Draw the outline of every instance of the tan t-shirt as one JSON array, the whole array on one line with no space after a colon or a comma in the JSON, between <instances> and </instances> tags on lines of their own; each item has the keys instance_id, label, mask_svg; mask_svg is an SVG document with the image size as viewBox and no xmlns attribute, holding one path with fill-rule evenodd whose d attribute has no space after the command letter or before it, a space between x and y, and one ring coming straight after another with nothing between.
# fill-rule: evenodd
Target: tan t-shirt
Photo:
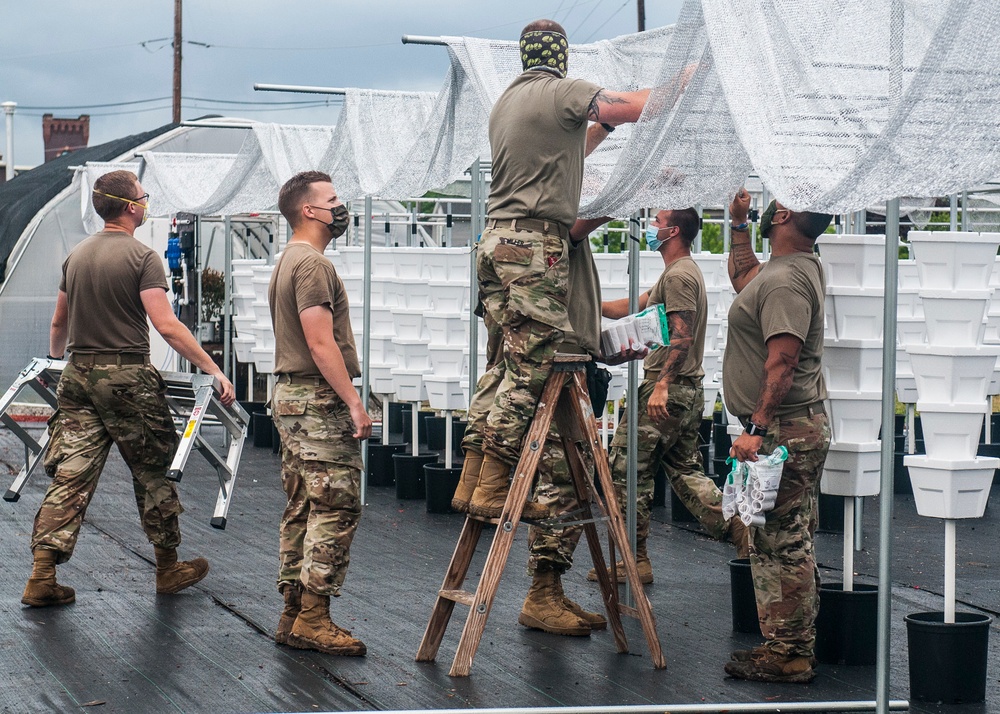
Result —
<instances>
[{"instance_id":1,"label":"tan t-shirt","mask_svg":"<svg viewBox=\"0 0 1000 714\"><path fill-rule=\"evenodd\" d=\"M575 351L571 347L581 348L595 358L601 355L601 289L599 277L588 237L582 240L576 245L570 244L568 269L569 277L567 296L567 315L573 329L564 336L565 351Z\"/></svg>"},{"instance_id":2,"label":"tan t-shirt","mask_svg":"<svg viewBox=\"0 0 1000 714\"><path fill-rule=\"evenodd\" d=\"M791 388L776 413L778 418L827 398L827 392L821 369L823 347L825 282L822 267L816 255L798 253L774 258L762 265L759 273L734 299L729 312L729 323L723 369L723 388L728 411L739 417L749 417L756 407L762 384L763 369L767 354L766 341L777 334L791 334L803 341L800 358L793 375Z\"/></svg>"},{"instance_id":3,"label":"tan t-shirt","mask_svg":"<svg viewBox=\"0 0 1000 714\"><path fill-rule=\"evenodd\" d=\"M346 290L334 267L324 255L304 242L290 242L274 267L269 287L269 306L275 338L275 374L287 374L305 377L323 377L309 351L299 315L305 309L320 305L327 305L332 310L334 339L342 353L348 374L353 378L362 375L351 325Z\"/></svg>"},{"instance_id":4,"label":"tan t-shirt","mask_svg":"<svg viewBox=\"0 0 1000 714\"><path fill-rule=\"evenodd\" d=\"M571 227L577 217L582 183L587 125L587 114L592 100L601 88L587 81L567 78L561 79L547 71L529 70L516 77L493 107L489 122L489 135L492 151L492 176L488 208L489 218L503 220L526 218L555 221L567 227Z\"/></svg>"},{"instance_id":5,"label":"tan t-shirt","mask_svg":"<svg viewBox=\"0 0 1000 714\"><path fill-rule=\"evenodd\" d=\"M666 268L650 291L647 307L662 304L668 315L673 312L686 311L694 311L694 328L693 341L686 358L677 375L696 379L704 377L703 361L704 357L705 336L707 327L707 304L706 291L702 272L691 257L685 256L673 262ZM644 366L647 373L661 370L666 361L670 348L665 346L652 351L645 359Z\"/></svg>"},{"instance_id":6,"label":"tan t-shirt","mask_svg":"<svg viewBox=\"0 0 1000 714\"><path fill-rule=\"evenodd\" d=\"M162 261L156 252L126 233L118 231L103 231L87 238L74 248L64 261L59 289L67 293L68 315L68 336L67 349L72 353L134 353L149 354L149 332L146 312L140 297L142 291L155 288L168 289Z\"/></svg>"}]
</instances>

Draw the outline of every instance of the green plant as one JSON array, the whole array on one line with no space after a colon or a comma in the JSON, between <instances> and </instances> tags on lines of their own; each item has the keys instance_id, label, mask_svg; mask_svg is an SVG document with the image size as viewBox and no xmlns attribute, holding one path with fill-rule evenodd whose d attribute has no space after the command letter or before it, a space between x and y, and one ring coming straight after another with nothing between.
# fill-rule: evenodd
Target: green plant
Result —
<instances>
[{"instance_id":1,"label":"green plant","mask_svg":"<svg viewBox=\"0 0 1000 714\"><path fill-rule=\"evenodd\" d=\"M209 322L214 321L220 318L223 310L225 299L225 280L222 273L210 268L206 268L202 271L201 282L202 302L203 320Z\"/></svg>"}]
</instances>

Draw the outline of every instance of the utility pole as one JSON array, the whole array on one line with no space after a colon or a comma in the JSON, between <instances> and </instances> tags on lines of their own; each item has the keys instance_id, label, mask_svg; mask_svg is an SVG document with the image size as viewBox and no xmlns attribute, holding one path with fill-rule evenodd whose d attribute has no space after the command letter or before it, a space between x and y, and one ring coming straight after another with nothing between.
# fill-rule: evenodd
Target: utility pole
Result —
<instances>
[{"instance_id":1,"label":"utility pole","mask_svg":"<svg viewBox=\"0 0 1000 714\"><path fill-rule=\"evenodd\" d=\"M11 100L0 104L6 117L6 151L5 180L8 182L14 178L14 157L13 134L13 122L14 114L17 104Z\"/></svg>"},{"instance_id":2,"label":"utility pole","mask_svg":"<svg viewBox=\"0 0 1000 714\"><path fill-rule=\"evenodd\" d=\"M645 4L645 0L637 0L638 29L639 32L645 31L646 27Z\"/></svg>"},{"instance_id":3,"label":"utility pole","mask_svg":"<svg viewBox=\"0 0 1000 714\"><path fill-rule=\"evenodd\" d=\"M174 32L173 47L173 94L172 121L179 124L181 120L181 72L182 54L181 50L182 44L182 0L175 0Z\"/></svg>"}]
</instances>

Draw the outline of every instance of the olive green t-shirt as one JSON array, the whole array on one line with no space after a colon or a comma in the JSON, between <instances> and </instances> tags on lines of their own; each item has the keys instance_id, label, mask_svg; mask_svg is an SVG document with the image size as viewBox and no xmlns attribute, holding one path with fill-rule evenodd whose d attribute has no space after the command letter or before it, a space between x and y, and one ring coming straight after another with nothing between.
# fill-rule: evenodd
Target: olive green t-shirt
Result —
<instances>
[{"instance_id":1,"label":"olive green t-shirt","mask_svg":"<svg viewBox=\"0 0 1000 714\"><path fill-rule=\"evenodd\" d=\"M584 80L561 78L543 70L529 70L516 77L493 106L489 121L489 136L492 152L492 175L488 208L489 218L505 220L525 218L554 221L570 228L577 218L582 182L589 106L601 87Z\"/></svg>"},{"instance_id":2,"label":"olive green t-shirt","mask_svg":"<svg viewBox=\"0 0 1000 714\"><path fill-rule=\"evenodd\" d=\"M802 253L773 257L761 267L760 272L735 298L730 308L728 334L723 366L723 387L727 409L737 417L749 417L756 407L763 381L763 369L767 354L766 340L776 335L790 334L800 339L803 344L798 364L793 374L791 388L775 414L778 418L827 398L827 392L821 368L823 348L825 279L818 256Z\"/></svg>"},{"instance_id":3,"label":"olive green t-shirt","mask_svg":"<svg viewBox=\"0 0 1000 714\"><path fill-rule=\"evenodd\" d=\"M574 351L569 347L579 347L595 358L601 355L601 289L599 276L592 252L589 238L585 238L575 245L570 241L568 272L569 276L567 295L567 314L572 330L564 336L565 351Z\"/></svg>"},{"instance_id":4,"label":"olive green t-shirt","mask_svg":"<svg viewBox=\"0 0 1000 714\"><path fill-rule=\"evenodd\" d=\"M685 256L673 262L666 268L650 291L646 307L662 304L668 315L673 312L690 311L694 313L694 325L693 340L686 358L677 375L692 378L703 378L705 373L703 367L705 337L707 326L707 302L705 285L701 270L690 256ZM661 370L666 361L670 347L666 346L653 350L644 360L644 368L647 373Z\"/></svg>"},{"instance_id":5,"label":"olive green t-shirt","mask_svg":"<svg viewBox=\"0 0 1000 714\"><path fill-rule=\"evenodd\" d=\"M68 334L67 349L74 353L134 353L149 354L149 331L146 312L140 297L142 291L155 288L168 289L162 261L156 252L125 232L117 231L103 231L87 238L74 248L64 261L59 289L67 294L68 316Z\"/></svg>"},{"instance_id":6,"label":"olive green t-shirt","mask_svg":"<svg viewBox=\"0 0 1000 714\"><path fill-rule=\"evenodd\" d=\"M269 287L269 306L275 338L275 374L287 374L304 377L323 377L313 359L307 344L299 315L305 309L320 305L329 307L333 315L333 336L342 354L348 374L353 378L362 375L351 325L346 290L334 267L325 256L306 243L290 242L274 267Z\"/></svg>"}]
</instances>

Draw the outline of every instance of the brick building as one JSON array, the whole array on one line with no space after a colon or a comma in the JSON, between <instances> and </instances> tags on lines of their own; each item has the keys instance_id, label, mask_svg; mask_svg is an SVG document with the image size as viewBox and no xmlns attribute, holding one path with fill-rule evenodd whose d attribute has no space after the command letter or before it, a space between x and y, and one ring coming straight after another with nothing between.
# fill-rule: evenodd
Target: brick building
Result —
<instances>
[{"instance_id":1,"label":"brick building","mask_svg":"<svg viewBox=\"0 0 1000 714\"><path fill-rule=\"evenodd\" d=\"M70 119L54 118L52 114L44 114L43 122L44 158L45 162L83 148L87 147L89 139L89 115L81 115L76 119Z\"/></svg>"}]
</instances>

